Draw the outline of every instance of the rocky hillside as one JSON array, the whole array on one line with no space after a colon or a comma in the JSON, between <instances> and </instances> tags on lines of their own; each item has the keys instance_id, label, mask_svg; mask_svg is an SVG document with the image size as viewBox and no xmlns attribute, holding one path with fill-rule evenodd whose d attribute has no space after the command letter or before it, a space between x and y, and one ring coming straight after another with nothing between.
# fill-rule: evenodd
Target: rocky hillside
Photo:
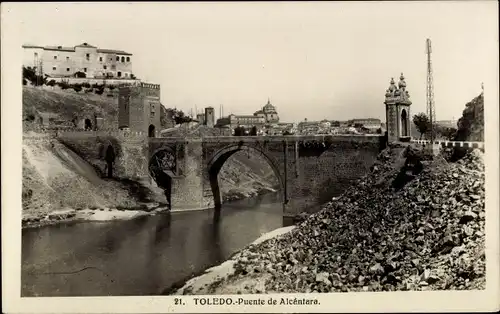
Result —
<instances>
[{"instance_id":1,"label":"rocky hillside","mask_svg":"<svg viewBox=\"0 0 500 314\"><path fill-rule=\"evenodd\" d=\"M484 98L483 93L466 104L466 108L464 110L461 118L459 119L457 132L455 138L456 141L484 141Z\"/></svg>"},{"instance_id":2,"label":"rocky hillside","mask_svg":"<svg viewBox=\"0 0 500 314\"><path fill-rule=\"evenodd\" d=\"M443 158L430 156L418 146L392 146L381 153L370 174L358 181L355 187L350 189L339 198L329 203L319 212L308 217L288 234L245 249L234 256L235 263L233 275L218 281L198 291L189 291L195 294L226 294L249 293L381 291L408 290L468 290L485 288L485 207L484 166L482 152L474 151L458 162L448 162Z\"/></svg>"}]
</instances>

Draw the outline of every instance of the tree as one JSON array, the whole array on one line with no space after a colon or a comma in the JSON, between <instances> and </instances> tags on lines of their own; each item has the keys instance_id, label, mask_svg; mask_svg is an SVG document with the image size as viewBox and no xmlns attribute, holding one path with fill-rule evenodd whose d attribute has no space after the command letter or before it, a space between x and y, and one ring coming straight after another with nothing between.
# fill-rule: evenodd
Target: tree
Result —
<instances>
[{"instance_id":1,"label":"tree","mask_svg":"<svg viewBox=\"0 0 500 314\"><path fill-rule=\"evenodd\" d=\"M250 134L248 135L255 136L257 135L257 127L255 126L253 126L250 131Z\"/></svg>"},{"instance_id":2,"label":"tree","mask_svg":"<svg viewBox=\"0 0 500 314\"><path fill-rule=\"evenodd\" d=\"M183 111L175 108L165 108L166 117L174 120L176 125L177 124L188 123L192 121L194 120L190 117L185 115Z\"/></svg>"},{"instance_id":3,"label":"tree","mask_svg":"<svg viewBox=\"0 0 500 314\"><path fill-rule=\"evenodd\" d=\"M413 117L413 121L417 129L420 134L420 139L421 139L423 134L427 133L428 130L430 130L430 124L428 116L424 113L419 113Z\"/></svg>"},{"instance_id":4,"label":"tree","mask_svg":"<svg viewBox=\"0 0 500 314\"><path fill-rule=\"evenodd\" d=\"M234 136L244 136L245 134L245 128L243 126L239 126L234 129Z\"/></svg>"}]
</instances>

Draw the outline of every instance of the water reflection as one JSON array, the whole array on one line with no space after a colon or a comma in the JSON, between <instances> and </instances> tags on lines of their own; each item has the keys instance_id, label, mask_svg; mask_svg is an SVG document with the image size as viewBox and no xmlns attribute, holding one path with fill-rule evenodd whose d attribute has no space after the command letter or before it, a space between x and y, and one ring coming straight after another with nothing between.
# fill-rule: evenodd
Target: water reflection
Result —
<instances>
[{"instance_id":1,"label":"water reflection","mask_svg":"<svg viewBox=\"0 0 500 314\"><path fill-rule=\"evenodd\" d=\"M174 283L187 278L227 259L231 254L247 245L264 233L282 227L282 206L277 194L270 195L223 205L220 211L213 210L190 212L182 212L142 217L127 221L74 223L24 230L22 240L22 296L95 296L118 295L154 295L159 294Z\"/></svg>"}]
</instances>

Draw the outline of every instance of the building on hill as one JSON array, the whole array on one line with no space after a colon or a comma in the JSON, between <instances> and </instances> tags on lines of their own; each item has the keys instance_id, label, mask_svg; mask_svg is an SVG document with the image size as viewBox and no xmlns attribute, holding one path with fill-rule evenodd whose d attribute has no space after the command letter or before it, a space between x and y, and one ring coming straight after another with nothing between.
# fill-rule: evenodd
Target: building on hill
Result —
<instances>
[{"instance_id":1,"label":"building on hill","mask_svg":"<svg viewBox=\"0 0 500 314\"><path fill-rule=\"evenodd\" d=\"M142 132L147 133L149 137L155 137L161 129L160 85L156 84L141 83L137 86L125 86L119 88L119 110L118 125L119 129L127 129L134 132Z\"/></svg>"},{"instance_id":2,"label":"building on hill","mask_svg":"<svg viewBox=\"0 0 500 314\"><path fill-rule=\"evenodd\" d=\"M51 77L74 77L78 75L77 72L85 73L85 77L90 78L122 78L127 79L134 78L132 70L132 54L124 51L111 49L104 49L93 46L87 43L84 43L73 47L23 45L23 66L34 68Z\"/></svg>"}]
</instances>

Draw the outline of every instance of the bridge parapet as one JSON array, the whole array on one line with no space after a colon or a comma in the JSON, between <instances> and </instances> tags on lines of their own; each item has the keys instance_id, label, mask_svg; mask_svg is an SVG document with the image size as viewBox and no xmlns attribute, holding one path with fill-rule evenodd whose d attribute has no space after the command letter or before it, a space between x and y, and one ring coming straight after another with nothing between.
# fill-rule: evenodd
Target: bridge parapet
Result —
<instances>
[{"instance_id":1,"label":"bridge parapet","mask_svg":"<svg viewBox=\"0 0 500 314\"><path fill-rule=\"evenodd\" d=\"M483 151L485 150L485 144L484 142L462 141L434 141L432 142L434 145L438 145L444 148L451 148L456 147L472 149L479 149ZM425 140L411 140L411 142L425 145L426 144L431 144L431 141Z\"/></svg>"},{"instance_id":2,"label":"bridge parapet","mask_svg":"<svg viewBox=\"0 0 500 314\"><path fill-rule=\"evenodd\" d=\"M215 143L236 143L240 142L247 143L251 143L280 142L278 143L289 142L291 143L296 142L357 142L379 142L383 136L379 135L279 135L277 136L214 136L192 137L170 137L150 138L150 142L185 142L187 141L192 142Z\"/></svg>"}]
</instances>

